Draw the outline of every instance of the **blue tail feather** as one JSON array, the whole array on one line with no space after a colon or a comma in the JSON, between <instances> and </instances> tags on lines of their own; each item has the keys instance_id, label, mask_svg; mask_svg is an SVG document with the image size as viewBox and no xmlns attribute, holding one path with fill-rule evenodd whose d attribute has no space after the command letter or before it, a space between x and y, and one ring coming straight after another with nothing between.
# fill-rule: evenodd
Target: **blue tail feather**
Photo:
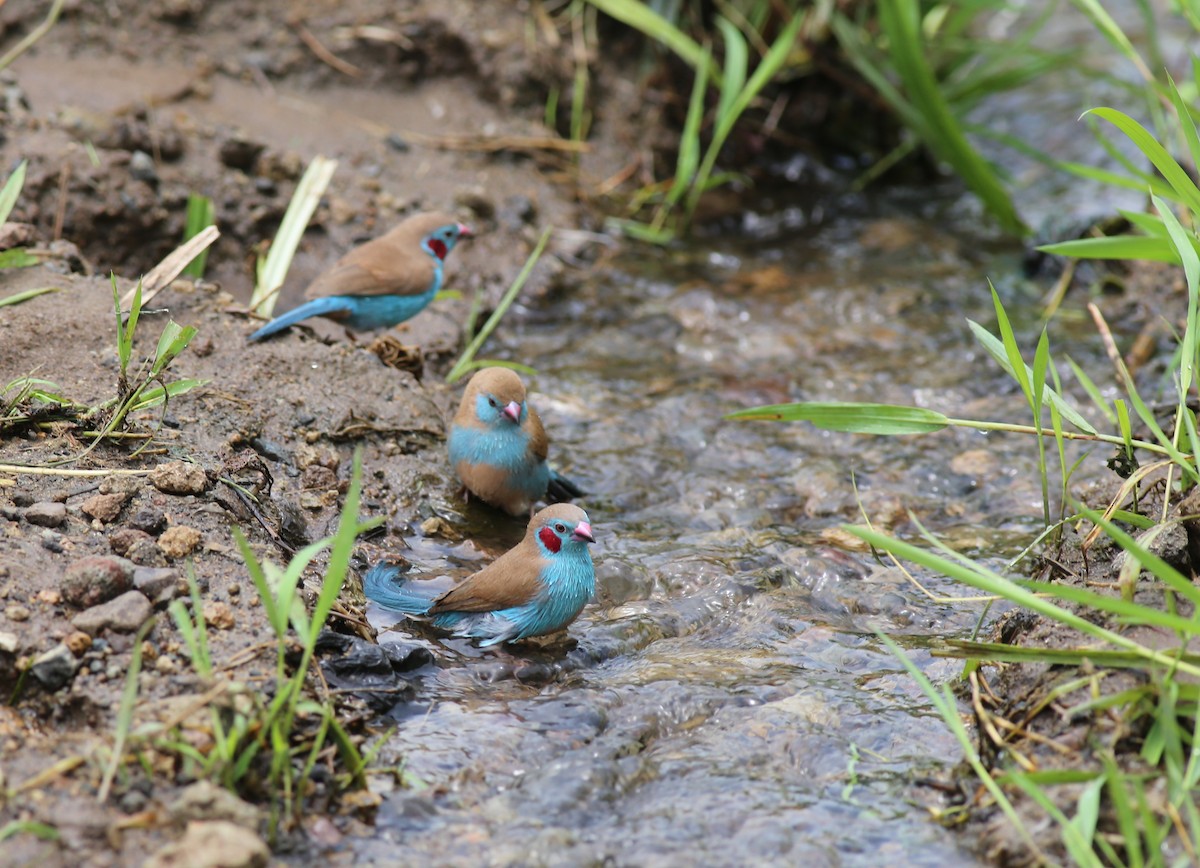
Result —
<instances>
[{"instance_id":1,"label":"blue tail feather","mask_svg":"<svg viewBox=\"0 0 1200 868\"><path fill-rule=\"evenodd\" d=\"M248 341L256 341L274 334L290 326L314 316L326 315L338 311L349 311L349 305L346 298L334 296L315 299L303 304L272 320L249 336Z\"/></svg>"},{"instance_id":2,"label":"blue tail feather","mask_svg":"<svg viewBox=\"0 0 1200 868\"><path fill-rule=\"evenodd\" d=\"M410 615L419 616L425 615L433 603L449 589L446 584L435 580L411 582L400 579L400 571L396 566L380 563L370 568L363 578L363 590L368 599L388 609Z\"/></svg>"}]
</instances>

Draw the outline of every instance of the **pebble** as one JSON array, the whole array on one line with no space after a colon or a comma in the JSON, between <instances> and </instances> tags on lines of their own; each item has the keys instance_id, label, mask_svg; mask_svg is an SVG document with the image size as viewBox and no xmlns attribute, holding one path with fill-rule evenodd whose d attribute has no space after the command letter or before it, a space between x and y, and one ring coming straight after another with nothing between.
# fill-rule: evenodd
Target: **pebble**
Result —
<instances>
[{"instance_id":1,"label":"pebble","mask_svg":"<svg viewBox=\"0 0 1200 868\"><path fill-rule=\"evenodd\" d=\"M128 523L130 527L150 535L157 536L167 527L167 518L163 510L150 506L146 506L139 509L129 518Z\"/></svg>"},{"instance_id":2,"label":"pebble","mask_svg":"<svg viewBox=\"0 0 1200 868\"><path fill-rule=\"evenodd\" d=\"M264 868L269 862L269 848L253 831L228 821L190 821L182 838L163 847L142 863L142 868L225 868Z\"/></svg>"},{"instance_id":3,"label":"pebble","mask_svg":"<svg viewBox=\"0 0 1200 868\"><path fill-rule=\"evenodd\" d=\"M15 654L18 647L18 637L13 633L4 631L0 631L0 652L11 654Z\"/></svg>"},{"instance_id":4,"label":"pebble","mask_svg":"<svg viewBox=\"0 0 1200 868\"><path fill-rule=\"evenodd\" d=\"M167 566L167 560L162 551L152 538L137 541L130 550L128 556L131 561L140 566L162 568Z\"/></svg>"},{"instance_id":5,"label":"pebble","mask_svg":"<svg viewBox=\"0 0 1200 868\"><path fill-rule=\"evenodd\" d=\"M152 185L157 185L160 180L152 157L144 151L137 150L133 152L129 162L130 175L136 179Z\"/></svg>"},{"instance_id":6,"label":"pebble","mask_svg":"<svg viewBox=\"0 0 1200 868\"><path fill-rule=\"evenodd\" d=\"M52 528L61 526L66 521L66 507L64 503L46 502L39 502L31 505L25 510L24 517L27 522L38 526Z\"/></svg>"},{"instance_id":7,"label":"pebble","mask_svg":"<svg viewBox=\"0 0 1200 868\"><path fill-rule=\"evenodd\" d=\"M156 605L163 605L180 594L180 575L176 570L167 568L137 567L134 571L132 580L134 587L143 593Z\"/></svg>"},{"instance_id":8,"label":"pebble","mask_svg":"<svg viewBox=\"0 0 1200 868\"><path fill-rule=\"evenodd\" d=\"M146 596L139 591L131 590L108 602L85 610L72 618L72 625L78 629L91 635L95 635L107 629L120 633L130 633L136 631L152 614L153 608Z\"/></svg>"},{"instance_id":9,"label":"pebble","mask_svg":"<svg viewBox=\"0 0 1200 868\"><path fill-rule=\"evenodd\" d=\"M158 547L167 558L176 559L186 557L192 553L201 542L203 537L199 530L189 527L180 525L168 529L162 533L157 542Z\"/></svg>"},{"instance_id":10,"label":"pebble","mask_svg":"<svg viewBox=\"0 0 1200 868\"><path fill-rule=\"evenodd\" d=\"M55 691L66 685L76 673L77 663L75 657L65 644L60 643L38 657L33 663L30 670L32 675L44 686L49 690Z\"/></svg>"},{"instance_id":11,"label":"pebble","mask_svg":"<svg viewBox=\"0 0 1200 868\"><path fill-rule=\"evenodd\" d=\"M123 494L127 501L142 490L144 486L143 480L135 476L115 475L116 474L102 478L98 489L101 494Z\"/></svg>"},{"instance_id":12,"label":"pebble","mask_svg":"<svg viewBox=\"0 0 1200 868\"><path fill-rule=\"evenodd\" d=\"M157 489L167 494L186 495L197 495L203 493L208 487L208 478L203 468L197 464L180 461L175 461L158 465L149 475L149 481Z\"/></svg>"},{"instance_id":13,"label":"pebble","mask_svg":"<svg viewBox=\"0 0 1200 868\"><path fill-rule=\"evenodd\" d=\"M80 508L85 514L105 523L110 523L118 517L126 502L126 496L117 492L113 494L96 494L84 501Z\"/></svg>"},{"instance_id":14,"label":"pebble","mask_svg":"<svg viewBox=\"0 0 1200 868\"><path fill-rule=\"evenodd\" d=\"M232 628L235 623L235 617L232 609L227 603L220 601L209 601L203 605L203 614L206 622L211 626L224 630Z\"/></svg>"},{"instance_id":15,"label":"pebble","mask_svg":"<svg viewBox=\"0 0 1200 868\"><path fill-rule=\"evenodd\" d=\"M63 553L62 539L62 535L50 529L44 529L41 534L40 542L41 546L49 551L56 553Z\"/></svg>"},{"instance_id":16,"label":"pebble","mask_svg":"<svg viewBox=\"0 0 1200 868\"><path fill-rule=\"evenodd\" d=\"M173 674L178 671L178 666L173 657L163 655L157 658L154 662L154 668L158 673L166 675Z\"/></svg>"},{"instance_id":17,"label":"pebble","mask_svg":"<svg viewBox=\"0 0 1200 868\"><path fill-rule=\"evenodd\" d=\"M4 611L5 616L8 620L16 622L23 622L28 620L31 614L29 609L23 605L14 603L7 606Z\"/></svg>"},{"instance_id":18,"label":"pebble","mask_svg":"<svg viewBox=\"0 0 1200 868\"><path fill-rule=\"evenodd\" d=\"M111 532L108 537L110 547L114 553L127 558L135 544L144 541L152 541L151 535L143 530L130 527L122 527Z\"/></svg>"},{"instance_id":19,"label":"pebble","mask_svg":"<svg viewBox=\"0 0 1200 868\"><path fill-rule=\"evenodd\" d=\"M77 658L81 656L90 649L93 643L92 637L88 633L81 631L74 631L64 638L63 644L67 646Z\"/></svg>"},{"instance_id":20,"label":"pebble","mask_svg":"<svg viewBox=\"0 0 1200 868\"><path fill-rule=\"evenodd\" d=\"M86 608L95 606L129 590L131 586L134 564L122 558L111 556L89 556L76 561L68 567L61 582L61 590L65 600L74 605Z\"/></svg>"}]
</instances>

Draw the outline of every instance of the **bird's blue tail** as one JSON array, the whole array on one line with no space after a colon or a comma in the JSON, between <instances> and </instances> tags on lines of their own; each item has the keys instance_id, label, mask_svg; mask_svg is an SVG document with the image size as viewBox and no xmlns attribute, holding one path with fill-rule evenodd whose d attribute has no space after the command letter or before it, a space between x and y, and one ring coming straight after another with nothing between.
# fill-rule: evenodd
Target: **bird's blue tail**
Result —
<instances>
[{"instance_id":1,"label":"bird's blue tail","mask_svg":"<svg viewBox=\"0 0 1200 868\"><path fill-rule=\"evenodd\" d=\"M547 489L546 497L547 503L557 503L566 502L585 495L587 493L571 480L561 475L551 468L549 481Z\"/></svg>"},{"instance_id":2,"label":"bird's blue tail","mask_svg":"<svg viewBox=\"0 0 1200 868\"><path fill-rule=\"evenodd\" d=\"M388 609L410 615L422 616L426 614L436 599L446 592L447 588L444 584L434 581L420 581L416 582L404 581L399 578L400 571L396 566L380 563L370 568L363 578L364 593L368 599Z\"/></svg>"},{"instance_id":3,"label":"bird's blue tail","mask_svg":"<svg viewBox=\"0 0 1200 868\"><path fill-rule=\"evenodd\" d=\"M260 328L249 336L248 341L256 341L274 334L288 327L311 317L325 315L341 310L348 310L347 299L335 296L316 298L272 320Z\"/></svg>"}]
</instances>

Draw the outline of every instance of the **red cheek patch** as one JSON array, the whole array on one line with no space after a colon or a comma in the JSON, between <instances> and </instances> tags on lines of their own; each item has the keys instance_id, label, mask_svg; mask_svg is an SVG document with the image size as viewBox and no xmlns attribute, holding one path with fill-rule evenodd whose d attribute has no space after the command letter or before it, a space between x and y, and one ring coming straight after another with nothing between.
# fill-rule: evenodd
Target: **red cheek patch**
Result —
<instances>
[{"instance_id":1,"label":"red cheek patch","mask_svg":"<svg viewBox=\"0 0 1200 868\"><path fill-rule=\"evenodd\" d=\"M438 259L444 260L447 254L447 246L439 239L433 238L429 240L428 245L430 249Z\"/></svg>"},{"instance_id":2,"label":"red cheek patch","mask_svg":"<svg viewBox=\"0 0 1200 868\"><path fill-rule=\"evenodd\" d=\"M561 540L550 527L543 527L539 532L539 537L544 546L552 553L559 553L561 546Z\"/></svg>"}]
</instances>

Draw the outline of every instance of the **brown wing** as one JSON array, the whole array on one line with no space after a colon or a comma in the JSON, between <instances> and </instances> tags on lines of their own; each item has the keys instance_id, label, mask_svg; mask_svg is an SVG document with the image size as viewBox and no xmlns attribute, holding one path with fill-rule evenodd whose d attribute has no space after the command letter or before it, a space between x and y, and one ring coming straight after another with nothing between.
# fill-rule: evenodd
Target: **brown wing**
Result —
<instances>
[{"instance_id":1,"label":"brown wing","mask_svg":"<svg viewBox=\"0 0 1200 868\"><path fill-rule=\"evenodd\" d=\"M452 611L485 612L526 604L543 589L538 577L542 564L540 555L526 548L527 539L494 562L439 598L428 614Z\"/></svg>"},{"instance_id":2,"label":"brown wing","mask_svg":"<svg viewBox=\"0 0 1200 868\"><path fill-rule=\"evenodd\" d=\"M347 253L331 268L316 278L306 291L307 298L315 298L334 295L418 295L427 291L433 282L434 267L429 255L419 247L420 238L412 238L411 227L402 226Z\"/></svg>"},{"instance_id":3,"label":"brown wing","mask_svg":"<svg viewBox=\"0 0 1200 868\"><path fill-rule=\"evenodd\" d=\"M526 432L530 437L530 451L542 461L546 460L548 453L548 438L537 414L532 406L528 406L527 419L523 426Z\"/></svg>"}]
</instances>

